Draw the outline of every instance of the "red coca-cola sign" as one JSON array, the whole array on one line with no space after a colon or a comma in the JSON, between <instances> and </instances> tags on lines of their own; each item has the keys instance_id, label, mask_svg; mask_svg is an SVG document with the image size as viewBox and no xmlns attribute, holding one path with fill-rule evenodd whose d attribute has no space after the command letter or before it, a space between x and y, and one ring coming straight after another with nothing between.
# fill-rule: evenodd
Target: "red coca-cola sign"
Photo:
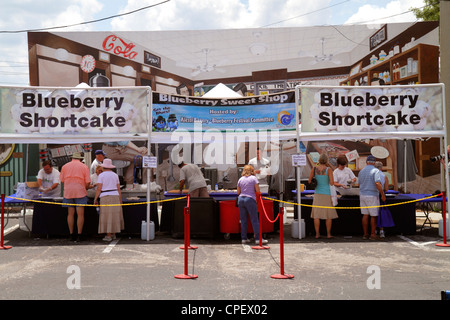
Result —
<instances>
[{"instance_id":1,"label":"red coca-cola sign","mask_svg":"<svg viewBox=\"0 0 450 320\"><path fill-rule=\"evenodd\" d=\"M119 37L114 35L110 35L104 39L102 46L105 51L112 51L114 54L123 56L123 57L131 59L135 59L138 54L136 51L132 51L132 50L135 46L132 42L128 43Z\"/></svg>"}]
</instances>

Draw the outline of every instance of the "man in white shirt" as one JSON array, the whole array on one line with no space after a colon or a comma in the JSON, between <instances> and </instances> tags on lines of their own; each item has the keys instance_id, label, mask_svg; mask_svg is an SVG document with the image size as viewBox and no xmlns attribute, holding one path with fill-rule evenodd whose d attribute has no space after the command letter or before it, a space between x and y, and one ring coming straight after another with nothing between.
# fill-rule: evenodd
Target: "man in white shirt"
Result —
<instances>
[{"instance_id":1,"label":"man in white shirt","mask_svg":"<svg viewBox=\"0 0 450 320\"><path fill-rule=\"evenodd\" d=\"M259 185L265 185L269 184L269 182L268 175L270 178L270 162L269 160L262 157L262 151L258 148L257 147L256 156L256 157L249 160L248 165L250 165L254 168L255 172L255 175L259 182Z\"/></svg>"},{"instance_id":2,"label":"man in white shirt","mask_svg":"<svg viewBox=\"0 0 450 320\"><path fill-rule=\"evenodd\" d=\"M189 195L192 197L209 197L209 193L208 193L205 179L200 169L197 165L191 164L187 164L182 162L178 165L180 169L180 176L179 189L181 194L186 181L189 187Z\"/></svg>"},{"instance_id":3,"label":"man in white shirt","mask_svg":"<svg viewBox=\"0 0 450 320\"><path fill-rule=\"evenodd\" d=\"M348 162L346 156L341 156L337 158L337 163L338 167L333 171L334 184L338 192L342 195L358 194L354 192L356 191L351 189L351 184L355 183L357 179L352 170L347 167Z\"/></svg>"},{"instance_id":4,"label":"man in white shirt","mask_svg":"<svg viewBox=\"0 0 450 320\"><path fill-rule=\"evenodd\" d=\"M42 192L43 196L48 197L61 197L61 187L59 177L60 177L60 173L57 169L53 168L50 160L47 160L42 163L42 169L40 169L37 176L37 180L39 187L39 191Z\"/></svg>"},{"instance_id":5,"label":"man in white shirt","mask_svg":"<svg viewBox=\"0 0 450 320\"><path fill-rule=\"evenodd\" d=\"M95 153L95 158L92 163L90 169L90 173L91 175L96 173L96 170L97 166L101 165L106 156L106 153L102 150L96 150Z\"/></svg>"}]
</instances>

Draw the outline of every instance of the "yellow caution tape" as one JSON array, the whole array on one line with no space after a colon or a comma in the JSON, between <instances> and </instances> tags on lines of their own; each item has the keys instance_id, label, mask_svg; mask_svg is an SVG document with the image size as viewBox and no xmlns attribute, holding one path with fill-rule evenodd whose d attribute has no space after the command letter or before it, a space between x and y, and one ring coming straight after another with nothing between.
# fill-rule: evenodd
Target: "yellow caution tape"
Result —
<instances>
[{"instance_id":1,"label":"yellow caution tape","mask_svg":"<svg viewBox=\"0 0 450 320\"><path fill-rule=\"evenodd\" d=\"M266 197L262 197L268 200L271 200L283 203L297 205L309 207L323 208L344 209L354 209L371 208L384 207L400 205L406 204L414 202L417 202L436 197L442 196L442 192L441 194L438 194L419 199L416 199L408 201L396 203L381 205L377 206L357 207L337 207L331 206L333 207L325 206L317 206L299 203L291 202L284 201Z\"/></svg>"},{"instance_id":2,"label":"yellow caution tape","mask_svg":"<svg viewBox=\"0 0 450 320\"><path fill-rule=\"evenodd\" d=\"M145 204L158 203L183 199L187 198L187 196L180 197L176 198L143 202L137 202L122 204L94 205L96 204L78 204L62 203L47 201L28 199L21 198L9 196L4 196L7 198L29 202L49 204L69 206L91 206L95 207L108 206L119 206L140 205ZM381 205L377 206L357 207L351 207L317 206L299 203L285 201L271 198L267 197L261 197L268 200L276 201L282 203L303 206L308 207L340 209L355 209L370 208L385 207L401 205L425 200L436 197L442 196L442 193L422 198L403 202L388 204Z\"/></svg>"},{"instance_id":3,"label":"yellow caution tape","mask_svg":"<svg viewBox=\"0 0 450 320\"><path fill-rule=\"evenodd\" d=\"M49 201L36 200L30 199L19 198L17 197L5 196L5 197L18 200L37 203L52 204L56 205L73 206L89 206L98 207L105 206L103 207L110 206L121 206L138 205L155 203L162 202L178 200L182 199L187 198L187 196L179 197L178 198L159 200L146 202L137 202L121 204L112 204L104 205L98 204L100 205L90 204L79 204L61 203Z\"/></svg>"}]
</instances>

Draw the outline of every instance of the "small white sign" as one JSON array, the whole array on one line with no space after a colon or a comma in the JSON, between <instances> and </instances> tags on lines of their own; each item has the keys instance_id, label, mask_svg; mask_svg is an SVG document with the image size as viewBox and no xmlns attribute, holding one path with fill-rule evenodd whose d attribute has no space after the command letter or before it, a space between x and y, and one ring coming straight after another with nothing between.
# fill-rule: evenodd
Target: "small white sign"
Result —
<instances>
[{"instance_id":1,"label":"small white sign","mask_svg":"<svg viewBox=\"0 0 450 320\"><path fill-rule=\"evenodd\" d=\"M344 155L346 156L348 161L351 162L357 159L358 157L359 159L359 155L357 151L358 150L355 150L348 152Z\"/></svg>"},{"instance_id":2,"label":"small white sign","mask_svg":"<svg viewBox=\"0 0 450 320\"><path fill-rule=\"evenodd\" d=\"M81 61L80 63L81 70L87 73L94 71L96 64L95 58L91 55L86 55L84 56L83 56Z\"/></svg>"},{"instance_id":3,"label":"small white sign","mask_svg":"<svg viewBox=\"0 0 450 320\"><path fill-rule=\"evenodd\" d=\"M156 168L157 166L157 157L155 156L143 156L143 168Z\"/></svg>"},{"instance_id":4,"label":"small white sign","mask_svg":"<svg viewBox=\"0 0 450 320\"><path fill-rule=\"evenodd\" d=\"M293 154L292 157L292 164L294 167L301 166L306 166L306 155L304 154Z\"/></svg>"}]
</instances>

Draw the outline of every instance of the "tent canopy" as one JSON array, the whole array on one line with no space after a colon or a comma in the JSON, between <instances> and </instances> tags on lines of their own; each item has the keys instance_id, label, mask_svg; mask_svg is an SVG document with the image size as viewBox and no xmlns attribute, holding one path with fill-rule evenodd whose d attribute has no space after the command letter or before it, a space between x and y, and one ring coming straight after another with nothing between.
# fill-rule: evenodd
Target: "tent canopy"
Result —
<instances>
[{"instance_id":1,"label":"tent canopy","mask_svg":"<svg viewBox=\"0 0 450 320\"><path fill-rule=\"evenodd\" d=\"M241 95L228 87L222 83L219 83L219 84L209 91L202 96L204 98L242 98L242 95Z\"/></svg>"}]
</instances>

